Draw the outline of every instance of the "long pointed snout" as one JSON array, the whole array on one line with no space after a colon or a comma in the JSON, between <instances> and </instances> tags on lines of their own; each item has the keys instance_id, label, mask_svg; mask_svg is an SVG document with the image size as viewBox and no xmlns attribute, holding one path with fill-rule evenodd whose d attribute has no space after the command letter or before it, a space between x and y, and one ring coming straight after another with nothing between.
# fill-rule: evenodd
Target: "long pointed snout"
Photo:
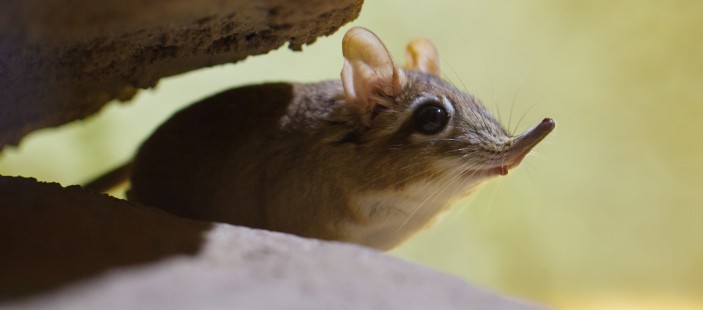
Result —
<instances>
[{"instance_id":1,"label":"long pointed snout","mask_svg":"<svg viewBox=\"0 0 703 310\"><path fill-rule=\"evenodd\" d=\"M505 164L500 167L500 174L504 175L507 174L508 170L517 166L531 150L551 132L552 132L556 125L555 121L550 118L545 118L542 122L524 133L514 138L512 144L506 153L506 156L504 162Z\"/></svg>"},{"instance_id":2,"label":"long pointed snout","mask_svg":"<svg viewBox=\"0 0 703 310\"><path fill-rule=\"evenodd\" d=\"M554 129L556 125L555 121L550 118L545 118L542 122L524 133L516 137L515 138L509 152L512 153L527 153L536 145L541 141Z\"/></svg>"}]
</instances>

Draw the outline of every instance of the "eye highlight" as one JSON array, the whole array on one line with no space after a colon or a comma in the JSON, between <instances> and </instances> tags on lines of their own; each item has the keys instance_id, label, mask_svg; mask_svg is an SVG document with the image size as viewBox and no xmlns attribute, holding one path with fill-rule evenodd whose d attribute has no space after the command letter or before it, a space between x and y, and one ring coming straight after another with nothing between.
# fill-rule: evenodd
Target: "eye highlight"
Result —
<instances>
[{"instance_id":1,"label":"eye highlight","mask_svg":"<svg viewBox=\"0 0 703 310\"><path fill-rule=\"evenodd\" d=\"M414 114L414 121L416 129L419 133L426 135L432 135L441 132L446 126L449 119L449 115L444 106L437 102L431 101L425 104L416 110Z\"/></svg>"}]
</instances>

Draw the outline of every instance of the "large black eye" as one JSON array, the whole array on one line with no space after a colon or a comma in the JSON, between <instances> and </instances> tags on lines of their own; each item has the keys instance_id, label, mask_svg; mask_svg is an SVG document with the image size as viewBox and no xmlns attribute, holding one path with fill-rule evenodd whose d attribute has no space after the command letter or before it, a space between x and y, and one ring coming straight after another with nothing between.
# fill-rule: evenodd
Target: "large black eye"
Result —
<instances>
[{"instance_id":1,"label":"large black eye","mask_svg":"<svg viewBox=\"0 0 703 310\"><path fill-rule=\"evenodd\" d=\"M426 104L415 111L414 119L417 131L426 135L433 135L443 130L448 122L448 115L446 109L442 106L434 104Z\"/></svg>"}]
</instances>

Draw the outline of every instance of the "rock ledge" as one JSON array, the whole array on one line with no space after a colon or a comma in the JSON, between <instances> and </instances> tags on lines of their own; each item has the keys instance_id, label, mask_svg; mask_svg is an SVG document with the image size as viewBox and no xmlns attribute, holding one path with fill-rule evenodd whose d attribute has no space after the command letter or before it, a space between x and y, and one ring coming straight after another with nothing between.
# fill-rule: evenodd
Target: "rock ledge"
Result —
<instances>
[{"instance_id":1,"label":"rock ledge","mask_svg":"<svg viewBox=\"0 0 703 310\"><path fill-rule=\"evenodd\" d=\"M228 225L182 219L160 211L84 190L76 186L63 188L56 184L40 183L30 179L0 177L0 230L2 255L0 261L0 308L65 309L225 309L539 309L533 306L474 287L457 278L356 245L307 239L289 235Z\"/></svg>"}]
</instances>

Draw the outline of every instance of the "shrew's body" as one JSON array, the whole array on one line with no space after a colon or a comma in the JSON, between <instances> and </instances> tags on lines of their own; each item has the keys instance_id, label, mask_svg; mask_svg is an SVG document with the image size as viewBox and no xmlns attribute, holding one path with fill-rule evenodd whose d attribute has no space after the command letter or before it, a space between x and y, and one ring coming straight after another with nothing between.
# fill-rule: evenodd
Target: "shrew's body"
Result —
<instances>
[{"instance_id":1,"label":"shrew's body","mask_svg":"<svg viewBox=\"0 0 703 310\"><path fill-rule=\"evenodd\" d=\"M547 119L523 135L512 137L473 96L460 91L439 77L437 52L428 40L415 40L408 47L408 62L403 70L395 65L381 41L369 31L362 28L353 28L345 36L343 46L345 62L341 80L307 84L285 83L256 85L233 89L204 100L177 113L163 125L142 145L132 163L131 188L128 193L129 199L183 216L279 231L315 238L353 242L381 249L392 248L429 223L455 200L467 195L480 183L495 176L507 174L508 170L518 165L525 155L554 128L554 121Z\"/></svg>"}]
</instances>

